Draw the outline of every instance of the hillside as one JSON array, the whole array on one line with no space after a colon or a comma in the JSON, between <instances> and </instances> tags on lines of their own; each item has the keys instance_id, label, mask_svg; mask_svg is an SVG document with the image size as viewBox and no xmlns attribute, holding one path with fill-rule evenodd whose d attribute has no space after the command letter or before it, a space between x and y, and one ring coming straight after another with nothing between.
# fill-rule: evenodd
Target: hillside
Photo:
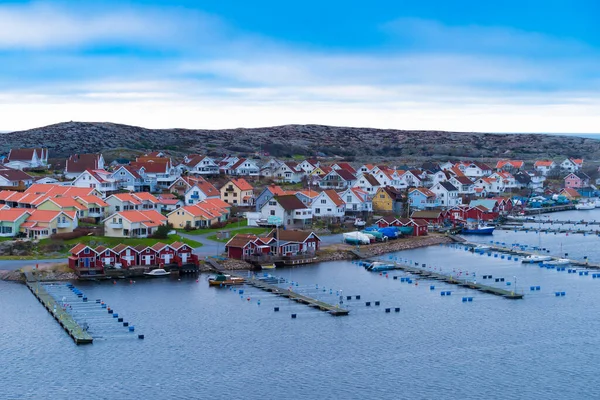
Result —
<instances>
[{"instance_id":1,"label":"hillside","mask_svg":"<svg viewBox=\"0 0 600 400\"><path fill-rule=\"evenodd\" d=\"M274 156L313 156L320 153L330 157L337 156L352 159L418 159L428 157L440 159L457 158L517 158L527 160L562 156L579 157L596 160L600 159L600 140L570 136L560 136L533 134L500 134L433 131L411 131L384 129L338 127L315 125L293 125L248 129L243 128L218 130L152 129L109 123L66 122L30 130L0 134L0 153L6 153L10 148L42 146L50 148L50 157L65 157L73 153L96 152L110 153L107 158L123 156L154 149L166 150L175 155L194 153L221 155L226 153L251 154L260 150Z\"/></svg>"}]
</instances>

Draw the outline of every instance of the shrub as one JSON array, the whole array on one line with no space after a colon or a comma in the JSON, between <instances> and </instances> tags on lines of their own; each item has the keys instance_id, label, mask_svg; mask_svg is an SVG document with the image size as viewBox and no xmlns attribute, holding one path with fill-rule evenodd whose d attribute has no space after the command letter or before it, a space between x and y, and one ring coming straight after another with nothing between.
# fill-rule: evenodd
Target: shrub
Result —
<instances>
[{"instance_id":1,"label":"shrub","mask_svg":"<svg viewBox=\"0 0 600 400\"><path fill-rule=\"evenodd\" d=\"M83 230L79 230L77 231L69 232L52 234L49 239L56 240L70 240L78 238L86 235L88 234L82 231Z\"/></svg>"},{"instance_id":2,"label":"shrub","mask_svg":"<svg viewBox=\"0 0 600 400\"><path fill-rule=\"evenodd\" d=\"M167 224L165 225L160 225L153 234L151 238L160 239L167 239L168 235L172 228L172 224Z\"/></svg>"}]
</instances>

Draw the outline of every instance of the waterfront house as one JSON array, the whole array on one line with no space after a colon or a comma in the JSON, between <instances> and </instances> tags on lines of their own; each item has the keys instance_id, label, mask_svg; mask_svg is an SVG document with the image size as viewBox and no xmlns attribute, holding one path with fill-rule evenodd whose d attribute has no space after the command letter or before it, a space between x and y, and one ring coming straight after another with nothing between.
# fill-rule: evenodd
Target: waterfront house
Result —
<instances>
[{"instance_id":1,"label":"waterfront house","mask_svg":"<svg viewBox=\"0 0 600 400\"><path fill-rule=\"evenodd\" d=\"M564 196L568 199L571 200L577 200L581 198L582 197L581 195L576 189L572 188L564 188L559 194L559 195Z\"/></svg>"},{"instance_id":2,"label":"waterfront house","mask_svg":"<svg viewBox=\"0 0 600 400\"><path fill-rule=\"evenodd\" d=\"M76 154L70 156L66 161L64 173L65 178L70 179L76 178L80 175L87 170L105 170L105 163L102 154Z\"/></svg>"},{"instance_id":3,"label":"waterfront house","mask_svg":"<svg viewBox=\"0 0 600 400\"><path fill-rule=\"evenodd\" d=\"M198 182L191 187L184 195L184 203L187 205L192 205L205 200L210 199L219 199L221 196L221 194L210 182L204 181L202 182Z\"/></svg>"},{"instance_id":4,"label":"waterfront house","mask_svg":"<svg viewBox=\"0 0 600 400\"><path fill-rule=\"evenodd\" d=\"M276 253L281 256L290 256L312 254L314 255L321 247L321 240L313 231L307 230L277 230L273 229L267 236L276 239L277 250Z\"/></svg>"},{"instance_id":5,"label":"waterfront house","mask_svg":"<svg viewBox=\"0 0 600 400\"><path fill-rule=\"evenodd\" d=\"M339 195L343 200L346 204L346 213L349 214L360 214L358 213L367 214L372 213L373 209L372 196L374 195L368 193L362 189L357 187L353 187L339 193Z\"/></svg>"},{"instance_id":6,"label":"waterfront house","mask_svg":"<svg viewBox=\"0 0 600 400\"><path fill-rule=\"evenodd\" d=\"M0 237L13 237L18 235L21 226L27 219L30 216L31 210L28 210L20 208L0 208Z\"/></svg>"},{"instance_id":7,"label":"waterfront house","mask_svg":"<svg viewBox=\"0 0 600 400\"><path fill-rule=\"evenodd\" d=\"M232 178L220 189L220 198L227 203L236 206L240 206L244 207L253 205L254 201L254 196L253 187L243 178Z\"/></svg>"},{"instance_id":8,"label":"waterfront house","mask_svg":"<svg viewBox=\"0 0 600 400\"><path fill-rule=\"evenodd\" d=\"M421 210L426 209L437 208L439 204L436 194L429 189L422 187L408 189L408 201L412 209L416 209Z\"/></svg>"},{"instance_id":9,"label":"waterfront house","mask_svg":"<svg viewBox=\"0 0 600 400\"><path fill-rule=\"evenodd\" d=\"M134 247L138 254L138 261L139 265L146 266L157 265L160 261L158 258L157 252L151 246L147 246L142 244Z\"/></svg>"},{"instance_id":10,"label":"waterfront house","mask_svg":"<svg viewBox=\"0 0 600 400\"><path fill-rule=\"evenodd\" d=\"M233 259L247 259L253 256L262 255L275 254L276 248L274 245L273 249L259 237L253 234L235 234L225 245L225 252L227 253L227 257Z\"/></svg>"},{"instance_id":11,"label":"waterfront house","mask_svg":"<svg viewBox=\"0 0 600 400\"><path fill-rule=\"evenodd\" d=\"M111 266L115 266L118 262L118 255L113 249L99 245L94 250L97 256L97 260L101 262L103 267Z\"/></svg>"},{"instance_id":12,"label":"waterfront house","mask_svg":"<svg viewBox=\"0 0 600 400\"><path fill-rule=\"evenodd\" d=\"M341 219L345 215L346 205L335 190L329 189L318 194L311 204L312 213L313 217L323 217Z\"/></svg>"},{"instance_id":13,"label":"waterfront house","mask_svg":"<svg viewBox=\"0 0 600 400\"><path fill-rule=\"evenodd\" d=\"M538 172L545 176L552 170L557 166L555 162L550 160L539 160L534 162L534 169Z\"/></svg>"},{"instance_id":14,"label":"waterfront house","mask_svg":"<svg viewBox=\"0 0 600 400\"><path fill-rule=\"evenodd\" d=\"M572 172L576 172L580 170L582 168L583 164L583 159L579 159L567 158L560 164L560 168L567 171Z\"/></svg>"},{"instance_id":15,"label":"waterfront house","mask_svg":"<svg viewBox=\"0 0 600 400\"><path fill-rule=\"evenodd\" d=\"M117 237L140 238L150 237L159 226L167 223L168 219L156 210L147 210L141 211L137 210L118 211L104 219L105 229L105 235L109 237Z\"/></svg>"},{"instance_id":16,"label":"waterfront house","mask_svg":"<svg viewBox=\"0 0 600 400\"><path fill-rule=\"evenodd\" d=\"M444 212L441 210L424 210L422 211L414 211L411 215L411 219L418 222L423 222L435 225L442 225L444 221Z\"/></svg>"},{"instance_id":17,"label":"waterfront house","mask_svg":"<svg viewBox=\"0 0 600 400\"><path fill-rule=\"evenodd\" d=\"M96 170L86 170L79 174L72 183L73 188L74 187L93 188L99 191L104 196L109 195L119 190L119 186L116 180L112 177L112 173L101 169Z\"/></svg>"},{"instance_id":18,"label":"waterfront house","mask_svg":"<svg viewBox=\"0 0 600 400\"><path fill-rule=\"evenodd\" d=\"M120 263L122 267L126 269L131 266L138 265L139 261L139 253L134 247L124 244L119 244L112 249L117 256L116 262Z\"/></svg>"},{"instance_id":19,"label":"waterfront house","mask_svg":"<svg viewBox=\"0 0 600 400\"><path fill-rule=\"evenodd\" d=\"M94 249L87 245L79 243L69 251L70 255L68 258L68 264L71 269L78 272L79 276L104 276L104 271L102 262L98 257L98 255Z\"/></svg>"},{"instance_id":20,"label":"waterfront house","mask_svg":"<svg viewBox=\"0 0 600 400\"><path fill-rule=\"evenodd\" d=\"M384 212L388 213L401 214L403 207L403 196L401 191L389 186L384 187L380 187L374 196L372 201L373 205L373 210L376 212Z\"/></svg>"},{"instance_id":21,"label":"waterfront house","mask_svg":"<svg viewBox=\"0 0 600 400\"><path fill-rule=\"evenodd\" d=\"M564 188L572 188L577 189L589 186L590 182L590 177L586 174L582 172L578 171L579 172L573 172L567 175L564 179Z\"/></svg>"},{"instance_id":22,"label":"waterfront house","mask_svg":"<svg viewBox=\"0 0 600 400\"><path fill-rule=\"evenodd\" d=\"M48 148L19 148L17 149L11 149L5 161L4 165L10 168L19 170L37 168L44 168L48 166Z\"/></svg>"},{"instance_id":23,"label":"waterfront house","mask_svg":"<svg viewBox=\"0 0 600 400\"><path fill-rule=\"evenodd\" d=\"M294 195L284 195L272 197L266 204L265 202L260 211L262 218L266 220L275 217L281 222L283 226L304 228L312 223L312 212L311 208L307 206L299 199Z\"/></svg>"},{"instance_id":24,"label":"waterfront house","mask_svg":"<svg viewBox=\"0 0 600 400\"><path fill-rule=\"evenodd\" d=\"M462 204L462 199L459 195L459 190L453 185L449 182L443 181L445 182L440 182L434 185L430 190L432 192L436 195L437 201L440 206L447 208Z\"/></svg>"},{"instance_id":25,"label":"waterfront house","mask_svg":"<svg viewBox=\"0 0 600 400\"><path fill-rule=\"evenodd\" d=\"M501 211L500 208L499 200L491 198L493 199L479 199L473 200L469 203L469 207L474 208L472 207L482 206L486 209L490 211L495 213L499 213Z\"/></svg>"}]
</instances>

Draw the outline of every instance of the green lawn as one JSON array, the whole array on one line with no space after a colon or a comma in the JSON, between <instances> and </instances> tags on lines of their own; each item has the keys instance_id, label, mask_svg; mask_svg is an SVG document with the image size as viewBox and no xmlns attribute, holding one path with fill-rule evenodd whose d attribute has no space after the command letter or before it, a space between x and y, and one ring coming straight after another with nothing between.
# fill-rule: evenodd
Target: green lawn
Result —
<instances>
[{"instance_id":1,"label":"green lawn","mask_svg":"<svg viewBox=\"0 0 600 400\"><path fill-rule=\"evenodd\" d=\"M240 233L241 234L254 234L259 235L268 233L271 229L267 229L258 227L250 227L241 229L231 232L231 237L232 237L236 234ZM216 234L208 236L207 235L207 239L224 243L228 241L231 238L222 239L218 239Z\"/></svg>"},{"instance_id":2,"label":"green lawn","mask_svg":"<svg viewBox=\"0 0 600 400\"><path fill-rule=\"evenodd\" d=\"M238 227L242 228L247 226L247 219L240 219L239 222L231 223L227 224L225 227L219 228L208 228L191 230L187 231L184 229L175 229L179 232L193 235L197 235L211 232L215 232L230 229L237 229Z\"/></svg>"},{"instance_id":3,"label":"green lawn","mask_svg":"<svg viewBox=\"0 0 600 400\"><path fill-rule=\"evenodd\" d=\"M142 244L143 245L151 246L159 242L170 244L177 241L180 241L189 245L192 247L200 247L203 245L196 241L181 237L178 235L169 235L168 239L140 238L126 238L110 237L84 236L79 238L63 241L66 244L75 246L78 243L90 244L92 246L96 246L101 245L109 247L113 247L121 243L134 246ZM49 243L50 239L45 239L39 242L40 244Z\"/></svg>"}]
</instances>

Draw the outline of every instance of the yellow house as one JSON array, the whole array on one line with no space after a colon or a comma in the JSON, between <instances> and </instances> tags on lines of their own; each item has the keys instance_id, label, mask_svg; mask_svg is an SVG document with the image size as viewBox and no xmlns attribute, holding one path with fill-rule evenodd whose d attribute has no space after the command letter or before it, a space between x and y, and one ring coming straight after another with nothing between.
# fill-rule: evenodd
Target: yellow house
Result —
<instances>
[{"instance_id":1,"label":"yellow house","mask_svg":"<svg viewBox=\"0 0 600 400\"><path fill-rule=\"evenodd\" d=\"M173 225L174 228L179 229L190 228L192 229L207 228L213 224L218 222L222 214L213 209L209 210L205 208L201 207L201 202L200 204L181 207L167 214L168 222Z\"/></svg>"},{"instance_id":2,"label":"yellow house","mask_svg":"<svg viewBox=\"0 0 600 400\"><path fill-rule=\"evenodd\" d=\"M399 214L402 212L402 193L398 190L394 188L389 186L385 186L378 189L372 201L373 207L374 212L383 212Z\"/></svg>"},{"instance_id":3,"label":"yellow house","mask_svg":"<svg viewBox=\"0 0 600 400\"><path fill-rule=\"evenodd\" d=\"M29 239L39 239L46 238L57 233L65 233L72 232L77 227L78 223L77 213L73 211L64 211L42 210L37 209L32 211L30 216L21 224L20 231L24 233Z\"/></svg>"},{"instance_id":4,"label":"yellow house","mask_svg":"<svg viewBox=\"0 0 600 400\"><path fill-rule=\"evenodd\" d=\"M237 206L252 206L254 203L254 195L253 188L244 178L239 178L237 179L232 179L228 182L220 189L221 199L222 200L229 204Z\"/></svg>"},{"instance_id":5,"label":"yellow house","mask_svg":"<svg viewBox=\"0 0 600 400\"><path fill-rule=\"evenodd\" d=\"M108 203L96 196L91 195L89 196L79 196L74 199L85 207L83 215L84 217L93 218L104 218L107 214L109 207Z\"/></svg>"},{"instance_id":6,"label":"yellow house","mask_svg":"<svg viewBox=\"0 0 600 400\"><path fill-rule=\"evenodd\" d=\"M41 202L37 207L38 210L55 211L63 211L76 212L78 217L79 218L84 217L86 212L86 207L77 201L73 198L69 197L55 197L51 198L48 198Z\"/></svg>"},{"instance_id":7,"label":"yellow house","mask_svg":"<svg viewBox=\"0 0 600 400\"><path fill-rule=\"evenodd\" d=\"M104 220L105 226L105 236L112 237L141 238L150 237L160 225L165 225L167 222L167 218L155 210L145 210L141 211L135 210L128 210L115 213Z\"/></svg>"}]
</instances>

